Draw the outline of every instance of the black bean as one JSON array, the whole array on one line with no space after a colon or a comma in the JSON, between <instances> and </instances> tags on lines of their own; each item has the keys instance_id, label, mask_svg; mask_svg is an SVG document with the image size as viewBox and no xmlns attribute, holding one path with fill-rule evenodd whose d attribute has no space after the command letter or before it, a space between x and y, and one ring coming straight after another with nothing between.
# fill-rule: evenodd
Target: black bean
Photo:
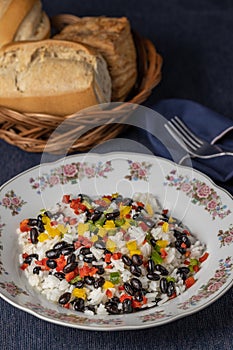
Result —
<instances>
[{"instance_id":1,"label":"black bean","mask_svg":"<svg viewBox=\"0 0 233 350\"><path fill-rule=\"evenodd\" d=\"M76 261L76 255L74 253L70 254L67 258L67 264L71 263Z\"/></svg>"},{"instance_id":2,"label":"black bean","mask_svg":"<svg viewBox=\"0 0 233 350\"><path fill-rule=\"evenodd\" d=\"M75 251L75 249L73 245L67 245L69 246L65 247L61 250L61 254L66 256L67 255L68 255Z\"/></svg>"},{"instance_id":3,"label":"black bean","mask_svg":"<svg viewBox=\"0 0 233 350\"><path fill-rule=\"evenodd\" d=\"M42 221L42 217L43 216L39 215L37 221L37 226L40 233L43 232L44 232L44 225Z\"/></svg>"},{"instance_id":4,"label":"black bean","mask_svg":"<svg viewBox=\"0 0 233 350\"><path fill-rule=\"evenodd\" d=\"M58 250L59 250L67 246L69 244L65 241L59 241L61 242L57 242L53 247L53 249Z\"/></svg>"},{"instance_id":5,"label":"black bean","mask_svg":"<svg viewBox=\"0 0 233 350\"><path fill-rule=\"evenodd\" d=\"M189 274L190 270L189 267L180 267L178 268L176 273L179 274Z\"/></svg>"},{"instance_id":6,"label":"black bean","mask_svg":"<svg viewBox=\"0 0 233 350\"><path fill-rule=\"evenodd\" d=\"M83 261L87 263L93 263L91 262L96 261L96 259L93 255L89 256L84 256Z\"/></svg>"},{"instance_id":7,"label":"black bean","mask_svg":"<svg viewBox=\"0 0 233 350\"><path fill-rule=\"evenodd\" d=\"M124 288L127 294L131 295L132 297L134 294L134 290L130 283L126 282L124 284Z\"/></svg>"},{"instance_id":8,"label":"black bean","mask_svg":"<svg viewBox=\"0 0 233 350\"><path fill-rule=\"evenodd\" d=\"M133 312L132 301L129 299L125 299L122 303L122 309L123 313L131 313Z\"/></svg>"},{"instance_id":9,"label":"black bean","mask_svg":"<svg viewBox=\"0 0 233 350\"><path fill-rule=\"evenodd\" d=\"M168 297L170 297L174 294L175 290L175 285L173 281L169 281L168 284L167 289L167 293Z\"/></svg>"},{"instance_id":10,"label":"black bean","mask_svg":"<svg viewBox=\"0 0 233 350\"><path fill-rule=\"evenodd\" d=\"M33 269L33 274L35 274L39 275L39 273L41 270L41 266L35 266Z\"/></svg>"},{"instance_id":11,"label":"black bean","mask_svg":"<svg viewBox=\"0 0 233 350\"><path fill-rule=\"evenodd\" d=\"M141 216L140 213L135 213L132 218L137 221L141 221L143 218L142 214Z\"/></svg>"},{"instance_id":12,"label":"black bean","mask_svg":"<svg viewBox=\"0 0 233 350\"><path fill-rule=\"evenodd\" d=\"M84 278L84 282L88 285L93 285L95 282L95 278L92 276L85 276Z\"/></svg>"},{"instance_id":13,"label":"black bean","mask_svg":"<svg viewBox=\"0 0 233 350\"><path fill-rule=\"evenodd\" d=\"M83 288L84 284L84 281L82 280L80 280L75 283L75 287L80 289Z\"/></svg>"},{"instance_id":14,"label":"black bean","mask_svg":"<svg viewBox=\"0 0 233 350\"><path fill-rule=\"evenodd\" d=\"M132 278L130 281L131 285L132 286L134 290L139 291L142 289L142 284L140 280L136 278Z\"/></svg>"},{"instance_id":15,"label":"black bean","mask_svg":"<svg viewBox=\"0 0 233 350\"><path fill-rule=\"evenodd\" d=\"M123 261L125 265L130 266L132 265L132 261L131 258L126 255L122 255L122 261Z\"/></svg>"},{"instance_id":16,"label":"black bean","mask_svg":"<svg viewBox=\"0 0 233 350\"><path fill-rule=\"evenodd\" d=\"M148 262L148 272L149 274L153 274L155 268L155 264L153 260L151 259L149 259Z\"/></svg>"},{"instance_id":17,"label":"black bean","mask_svg":"<svg viewBox=\"0 0 233 350\"><path fill-rule=\"evenodd\" d=\"M99 277L101 278L96 279L94 283L94 288L98 288L103 286L105 282L105 279L103 277Z\"/></svg>"},{"instance_id":18,"label":"black bean","mask_svg":"<svg viewBox=\"0 0 233 350\"><path fill-rule=\"evenodd\" d=\"M177 251L181 254L184 255L186 253L186 249L182 247L181 248L178 244L178 246L176 246Z\"/></svg>"},{"instance_id":19,"label":"black bean","mask_svg":"<svg viewBox=\"0 0 233 350\"><path fill-rule=\"evenodd\" d=\"M83 201L84 197L84 195L80 193L79 195L78 193L77 199L80 199L81 203Z\"/></svg>"},{"instance_id":20,"label":"black bean","mask_svg":"<svg viewBox=\"0 0 233 350\"><path fill-rule=\"evenodd\" d=\"M141 271L140 267L139 267L136 265L131 265L130 267L130 271L134 276L139 277L141 276Z\"/></svg>"},{"instance_id":21,"label":"black bean","mask_svg":"<svg viewBox=\"0 0 233 350\"><path fill-rule=\"evenodd\" d=\"M174 229L174 230L173 234L175 238L179 238L182 234L183 233L179 231Z\"/></svg>"},{"instance_id":22,"label":"black bean","mask_svg":"<svg viewBox=\"0 0 233 350\"><path fill-rule=\"evenodd\" d=\"M31 254L29 255L25 258L24 263L29 264L30 265L33 259L39 260L37 259L39 258L38 254Z\"/></svg>"},{"instance_id":23,"label":"black bean","mask_svg":"<svg viewBox=\"0 0 233 350\"><path fill-rule=\"evenodd\" d=\"M158 274L154 273L148 273L147 276L148 279L154 281L156 281L160 279L160 276Z\"/></svg>"},{"instance_id":24,"label":"black bean","mask_svg":"<svg viewBox=\"0 0 233 350\"><path fill-rule=\"evenodd\" d=\"M89 310L93 312L95 315L96 313L96 307L93 305L89 305L85 306L85 309L83 310Z\"/></svg>"},{"instance_id":25,"label":"black bean","mask_svg":"<svg viewBox=\"0 0 233 350\"><path fill-rule=\"evenodd\" d=\"M64 305L68 303L71 297L71 293L69 292L65 292L65 293L61 295L58 301L58 303Z\"/></svg>"},{"instance_id":26,"label":"black bean","mask_svg":"<svg viewBox=\"0 0 233 350\"><path fill-rule=\"evenodd\" d=\"M145 207L138 205L140 206L137 206L136 210L137 212L141 212L144 208Z\"/></svg>"},{"instance_id":27,"label":"black bean","mask_svg":"<svg viewBox=\"0 0 233 350\"><path fill-rule=\"evenodd\" d=\"M189 247L190 249L191 243L189 239L186 234L182 234L182 235L179 239L182 243L186 243L185 244L188 249Z\"/></svg>"},{"instance_id":28,"label":"black bean","mask_svg":"<svg viewBox=\"0 0 233 350\"><path fill-rule=\"evenodd\" d=\"M141 255L135 254L132 256L132 261L134 265L141 266L143 263L142 258L139 256Z\"/></svg>"},{"instance_id":29,"label":"black bean","mask_svg":"<svg viewBox=\"0 0 233 350\"><path fill-rule=\"evenodd\" d=\"M38 235L39 235L38 231L34 226L32 229L31 227L30 234L31 243L33 244L37 244L38 242Z\"/></svg>"},{"instance_id":30,"label":"black bean","mask_svg":"<svg viewBox=\"0 0 233 350\"><path fill-rule=\"evenodd\" d=\"M114 210L114 211L110 213L106 213L105 216L107 220L113 220L119 216L120 215L120 211L118 210Z\"/></svg>"},{"instance_id":31,"label":"black bean","mask_svg":"<svg viewBox=\"0 0 233 350\"><path fill-rule=\"evenodd\" d=\"M151 238L150 241L151 244L154 248L156 245L156 240L153 238Z\"/></svg>"},{"instance_id":32,"label":"black bean","mask_svg":"<svg viewBox=\"0 0 233 350\"><path fill-rule=\"evenodd\" d=\"M28 223L29 226L37 226L38 221L36 220L38 219L33 218L29 218Z\"/></svg>"},{"instance_id":33,"label":"black bean","mask_svg":"<svg viewBox=\"0 0 233 350\"><path fill-rule=\"evenodd\" d=\"M163 277L162 279L161 277L160 284L160 289L162 293L167 293L168 284L167 279Z\"/></svg>"},{"instance_id":34,"label":"black bean","mask_svg":"<svg viewBox=\"0 0 233 350\"><path fill-rule=\"evenodd\" d=\"M109 314L118 314L119 312L117 303L111 302L109 302L105 304L105 307Z\"/></svg>"},{"instance_id":35,"label":"black bean","mask_svg":"<svg viewBox=\"0 0 233 350\"><path fill-rule=\"evenodd\" d=\"M119 297L115 296L112 298L111 297L111 301L117 303L121 302L120 301Z\"/></svg>"},{"instance_id":36,"label":"black bean","mask_svg":"<svg viewBox=\"0 0 233 350\"><path fill-rule=\"evenodd\" d=\"M45 210L44 215L50 218L52 217L52 213L50 211L46 211Z\"/></svg>"},{"instance_id":37,"label":"black bean","mask_svg":"<svg viewBox=\"0 0 233 350\"><path fill-rule=\"evenodd\" d=\"M137 291L134 295L134 299L139 302L143 301L143 295L141 291Z\"/></svg>"},{"instance_id":38,"label":"black bean","mask_svg":"<svg viewBox=\"0 0 233 350\"><path fill-rule=\"evenodd\" d=\"M65 273L68 273L74 271L77 266L78 266L78 262L71 262L73 263L66 264L63 269L64 274Z\"/></svg>"},{"instance_id":39,"label":"black bean","mask_svg":"<svg viewBox=\"0 0 233 350\"><path fill-rule=\"evenodd\" d=\"M99 270L96 272L96 273L100 275L104 274L105 272L105 270L102 265L93 265L95 264L91 265Z\"/></svg>"},{"instance_id":40,"label":"black bean","mask_svg":"<svg viewBox=\"0 0 233 350\"><path fill-rule=\"evenodd\" d=\"M56 272L55 271L54 276L60 280L60 281L64 279L65 278L65 274L61 272Z\"/></svg>"},{"instance_id":41,"label":"black bean","mask_svg":"<svg viewBox=\"0 0 233 350\"><path fill-rule=\"evenodd\" d=\"M155 270L161 273L162 276L167 276L169 273L167 269L163 266L160 264L156 264L155 266Z\"/></svg>"},{"instance_id":42,"label":"black bean","mask_svg":"<svg viewBox=\"0 0 233 350\"><path fill-rule=\"evenodd\" d=\"M105 249L106 246L104 241L103 240L99 240L94 243L94 247L98 249Z\"/></svg>"},{"instance_id":43,"label":"black bean","mask_svg":"<svg viewBox=\"0 0 233 350\"><path fill-rule=\"evenodd\" d=\"M85 255L86 255L91 253L90 248L84 247L80 249L80 254Z\"/></svg>"},{"instance_id":44,"label":"black bean","mask_svg":"<svg viewBox=\"0 0 233 350\"><path fill-rule=\"evenodd\" d=\"M83 312L85 307L85 303L84 299L80 298L79 298L74 302L73 306L76 311L80 311Z\"/></svg>"},{"instance_id":45,"label":"black bean","mask_svg":"<svg viewBox=\"0 0 233 350\"><path fill-rule=\"evenodd\" d=\"M37 220L42 222L42 215L40 213L37 217Z\"/></svg>"},{"instance_id":46,"label":"black bean","mask_svg":"<svg viewBox=\"0 0 233 350\"><path fill-rule=\"evenodd\" d=\"M45 253L47 258L51 259L55 259L59 258L60 254L60 251L53 249L49 249L51 250L46 251L46 253Z\"/></svg>"},{"instance_id":47,"label":"black bean","mask_svg":"<svg viewBox=\"0 0 233 350\"><path fill-rule=\"evenodd\" d=\"M48 259L46 262L46 264L49 268L53 269L57 267L57 262L56 261L52 259Z\"/></svg>"},{"instance_id":48,"label":"black bean","mask_svg":"<svg viewBox=\"0 0 233 350\"><path fill-rule=\"evenodd\" d=\"M98 218L99 220L102 214L102 212L99 212L95 211L95 212L88 215L88 219L92 220L94 222L98 220Z\"/></svg>"}]
</instances>

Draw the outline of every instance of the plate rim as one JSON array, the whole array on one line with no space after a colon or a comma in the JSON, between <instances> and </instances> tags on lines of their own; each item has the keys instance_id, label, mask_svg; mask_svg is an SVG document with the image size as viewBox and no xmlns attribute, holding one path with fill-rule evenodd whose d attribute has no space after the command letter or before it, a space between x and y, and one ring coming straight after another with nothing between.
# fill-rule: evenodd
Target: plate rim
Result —
<instances>
[{"instance_id":1,"label":"plate rim","mask_svg":"<svg viewBox=\"0 0 233 350\"><path fill-rule=\"evenodd\" d=\"M209 300L191 310L187 310L179 314L164 318L153 324L153 322L139 325L132 325L132 326L124 324L114 325L108 325L106 328L98 325L75 324L73 321L70 325L67 321L56 319L52 319L47 316L44 316L36 311L28 308L15 302L16 301L10 299L0 291L0 297L6 302L20 310L28 313L39 319L62 326L85 330L98 331L115 331L145 329L160 326L194 314L206 308L215 302L233 287L233 277L221 291ZM192 167L178 164L172 160L152 154L138 152L116 151L111 152L101 153L81 153L69 155L50 162L41 163L29 168L17 174L13 177L5 182L0 187L0 194L4 188L16 180L41 167L50 167L68 160L71 159L86 157L87 159L90 157L96 157L104 158L112 156L127 155L128 157L136 155L140 157L153 158L164 162L174 166L178 169L184 169L191 173L197 173L200 177L204 177L215 188L222 192L232 200L233 200L233 195L228 191L214 182L214 180L204 173Z\"/></svg>"}]
</instances>

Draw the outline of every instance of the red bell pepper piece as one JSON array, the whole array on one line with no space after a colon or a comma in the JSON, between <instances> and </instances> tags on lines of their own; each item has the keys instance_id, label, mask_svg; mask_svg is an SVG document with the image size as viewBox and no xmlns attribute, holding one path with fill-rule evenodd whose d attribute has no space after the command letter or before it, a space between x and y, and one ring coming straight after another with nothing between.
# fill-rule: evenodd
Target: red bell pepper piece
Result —
<instances>
[{"instance_id":1,"label":"red bell pepper piece","mask_svg":"<svg viewBox=\"0 0 233 350\"><path fill-rule=\"evenodd\" d=\"M26 232L30 230L30 226L28 224L29 220L28 219L24 219L24 220L20 222L20 231L22 232Z\"/></svg>"}]
</instances>

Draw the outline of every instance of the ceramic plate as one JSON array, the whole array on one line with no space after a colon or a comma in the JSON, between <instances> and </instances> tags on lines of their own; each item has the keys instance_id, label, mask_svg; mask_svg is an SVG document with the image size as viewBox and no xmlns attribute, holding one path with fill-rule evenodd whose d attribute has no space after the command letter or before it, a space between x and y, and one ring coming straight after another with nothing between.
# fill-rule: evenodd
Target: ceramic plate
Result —
<instances>
[{"instance_id":1,"label":"ceramic plate","mask_svg":"<svg viewBox=\"0 0 233 350\"><path fill-rule=\"evenodd\" d=\"M0 291L2 298L11 304L44 320L61 325L92 330L106 330L137 329L155 326L170 322L198 311L209 305L220 297L233 285L233 214L232 197L226 192L218 187L206 176L190 168L179 166L167 160L153 156L139 154L119 153L110 153L105 155L89 154L70 156L56 162L44 164L31 169L19 175L1 187L0 192ZM157 197L163 207L169 208L173 216L181 219L200 240L206 244L209 257L203 264L198 274L197 282L181 295L161 306L131 314L112 316L90 316L70 310L65 309L48 301L28 284L18 264L19 249L17 239L16 229L22 219L35 216L42 208L48 208L53 206L55 202L60 201L64 193L72 193L76 194L81 192L89 195L108 194L118 192L130 197L135 192L151 192Z\"/></svg>"}]
</instances>

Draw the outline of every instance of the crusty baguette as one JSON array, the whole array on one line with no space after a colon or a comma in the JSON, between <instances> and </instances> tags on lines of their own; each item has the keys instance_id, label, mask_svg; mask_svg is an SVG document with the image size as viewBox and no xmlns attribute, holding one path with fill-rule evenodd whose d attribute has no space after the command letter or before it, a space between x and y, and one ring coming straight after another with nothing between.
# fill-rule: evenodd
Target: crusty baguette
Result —
<instances>
[{"instance_id":1,"label":"crusty baguette","mask_svg":"<svg viewBox=\"0 0 233 350\"><path fill-rule=\"evenodd\" d=\"M20 24L33 7L35 0L8 0L8 2L5 1L3 6L2 15L0 19L0 46L2 46L12 41L13 41L16 32Z\"/></svg>"},{"instance_id":2,"label":"crusty baguette","mask_svg":"<svg viewBox=\"0 0 233 350\"><path fill-rule=\"evenodd\" d=\"M46 13L42 11L42 5L40 0L35 0L34 6L33 6L31 10L24 19L18 28L15 36L14 37L14 41L36 40L40 40L44 39L49 38L50 34L50 22L48 17Z\"/></svg>"},{"instance_id":3,"label":"crusty baguette","mask_svg":"<svg viewBox=\"0 0 233 350\"><path fill-rule=\"evenodd\" d=\"M111 82L106 63L102 56L86 46L77 43L48 39L47 40L26 42L13 43L5 46L0 50L0 105L23 112L27 112L44 113L58 115L69 115L89 106L101 103L109 102L111 98Z\"/></svg>"},{"instance_id":4,"label":"crusty baguette","mask_svg":"<svg viewBox=\"0 0 233 350\"><path fill-rule=\"evenodd\" d=\"M137 77L136 52L134 43L131 32L130 24L127 18L93 17L77 18L75 24L68 25L58 34L53 38L57 39L68 40L86 44L98 50L106 60L112 81L112 101L124 101L127 96L134 85Z\"/></svg>"}]
</instances>

